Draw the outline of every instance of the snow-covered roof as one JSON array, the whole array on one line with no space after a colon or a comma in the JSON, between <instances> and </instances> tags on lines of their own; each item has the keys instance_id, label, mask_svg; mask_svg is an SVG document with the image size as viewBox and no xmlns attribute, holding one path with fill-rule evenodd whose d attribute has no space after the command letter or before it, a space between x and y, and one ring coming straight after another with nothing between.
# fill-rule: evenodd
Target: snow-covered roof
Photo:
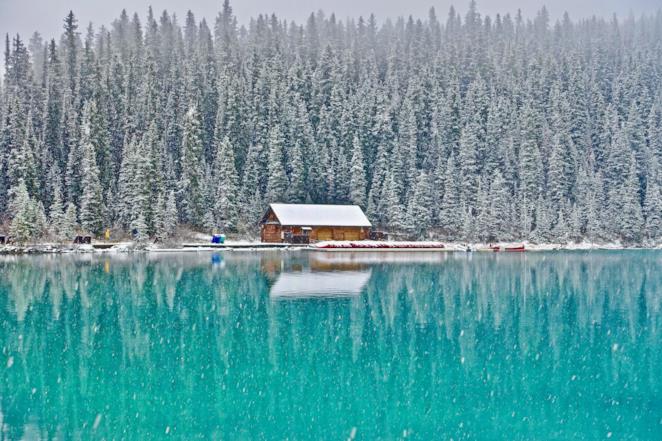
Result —
<instances>
[{"instance_id":1,"label":"snow-covered roof","mask_svg":"<svg viewBox=\"0 0 662 441\"><path fill-rule=\"evenodd\" d=\"M371 275L371 270L361 271L321 272L281 273L275 284L270 288L270 297L277 299L289 299L318 297L336 297L355 296L360 294L369 280Z\"/></svg>"},{"instance_id":2,"label":"snow-covered roof","mask_svg":"<svg viewBox=\"0 0 662 441\"><path fill-rule=\"evenodd\" d=\"M275 203L269 205L282 225L294 226L342 226L365 227L371 227L371 223L367 218L360 207L356 205L327 205L305 204L285 204Z\"/></svg>"}]
</instances>

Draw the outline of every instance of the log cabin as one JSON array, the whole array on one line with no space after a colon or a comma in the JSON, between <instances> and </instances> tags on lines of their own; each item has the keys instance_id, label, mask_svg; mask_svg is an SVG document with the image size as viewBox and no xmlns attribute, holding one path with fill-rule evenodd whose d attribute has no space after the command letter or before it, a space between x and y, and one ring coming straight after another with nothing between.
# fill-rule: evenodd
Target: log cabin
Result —
<instances>
[{"instance_id":1,"label":"log cabin","mask_svg":"<svg viewBox=\"0 0 662 441\"><path fill-rule=\"evenodd\" d=\"M270 204L261 221L261 242L278 243L291 243L302 244L319 241L334 240L365 240L369 238L371 224L360 207L355 205L326 205L304 204L276 204Z\"/></svg>"}]
</instances>

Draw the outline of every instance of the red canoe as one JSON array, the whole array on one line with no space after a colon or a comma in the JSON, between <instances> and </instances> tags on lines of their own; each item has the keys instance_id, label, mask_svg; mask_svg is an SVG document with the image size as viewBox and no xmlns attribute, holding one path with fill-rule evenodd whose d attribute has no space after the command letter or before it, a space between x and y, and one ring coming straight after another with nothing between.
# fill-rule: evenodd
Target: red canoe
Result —
<instances>
[{"instance_id":1,"label":"red canoe","mask_svg":"<svg viewBox=\"0 0 662 441\"><path fill-rule=\"evenodd\" d=\"M520 245L522 246L513 247L509 247L491 246L490 248L495 252L525 252L526 250L524 245Z\"/></svg>"},{"instance_id":2,"label":"red canoe","mask_svg":"<svg viewBox=\"0 0 662 441\"><path fill-rule=\"evenodd\" d=\"M509 252L522 252L526 251L524 245L517 247L506 247L504 251Z\"/></svg>"}]
</instances>

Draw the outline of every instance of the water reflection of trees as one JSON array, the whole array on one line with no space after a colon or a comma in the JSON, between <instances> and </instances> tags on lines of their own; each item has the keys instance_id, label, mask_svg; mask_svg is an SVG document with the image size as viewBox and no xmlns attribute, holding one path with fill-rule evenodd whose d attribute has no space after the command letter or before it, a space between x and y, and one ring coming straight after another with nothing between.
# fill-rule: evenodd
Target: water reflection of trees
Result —
<instances>
[{"instance_id":1,"label":"water reflection of trees","mask_svg":"<svg viewBox=\"0 0 662 441\"><path fill-rule=\"evenodd\" d=\"M567 438L576 430L603 438L606 420L617 430L638 419L642 438L659 433L658 415L654 415L652 397L660 396L662 278L660 253L653 252L506 255L447 254L432 261L379 263L366 257L334 257L338 271L369 265L372 275L361 297L282 301L270 301L268 291L278 273L321 264L306 254L226 254L219 261L204 253L160 256L6 258L0 261L1 343L5 362L1 392L2 420L7 438L16 439L31 434L38 438L121 437L121 429L138 437L165 432L239 438L271 433L281 438L304 432L312 438L342 438L355 426L367 437L399 437L406 429L422 438L503 433L504 428L536 437L536 427L552 427L554 437Z\"/></svg>"}]
</instances>

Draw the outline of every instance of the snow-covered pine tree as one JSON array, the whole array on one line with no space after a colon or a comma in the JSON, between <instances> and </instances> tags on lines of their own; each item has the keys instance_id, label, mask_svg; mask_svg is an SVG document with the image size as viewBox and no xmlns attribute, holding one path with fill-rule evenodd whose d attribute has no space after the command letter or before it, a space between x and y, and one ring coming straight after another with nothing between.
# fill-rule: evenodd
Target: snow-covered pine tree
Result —
<instances>
[{"instance_id":1,"label":"snow-covered pine tree","mask_svg":"<svg viewBox=\"0 0 662 441\"><path fill-rule=\"evenodd\" d=\"M117 182L118 192L118 200L115 205L118 216L122 225L126 228L132 222L135 203L134 197L136 192L136 187L139 183L135 179L136 162L137 156L135 151L137 149L135 141L132 139L126 142L123 149L121 166L120 167L119 178Z\"/></svg>"},{"instance_id":2,"label":"snow-covered pine tree","mask_svg":"<svg viewBox=\"0 0 662 441\"><path fill-rule=\"evenodd\" d=\"M258 144L251 144L248 150L242 176L242 211L245 211L249 205L248 201L251 200L256 193L262 193L266 184L265 178L267 174L266 169L266 160L264 150L262 146Z\"/></svg>"},{"instance_id":3,"label":"snow-covered pine tree","mask_svg":"<svg viewBox=\"0 0 662 441\"><path fill-rule=\"evenodd\" d=\"M238 217L238 179L235 167L234 149L226 135L217 145L213 170L214 176L214 186L215 188L214 199L215 224L225 232L235 231L237 227Z\"/></svg>"},{"instance_id":4,"label":"snow-covered pine tree","mask_svg":"<svg viewBox=\"0 0 662 441\"><path fill-rule=\"evenodd\" d=\"M432 193L430 178L425 171L421 171L416 180L412 196L409 201L405 220L406 224L405 229L416 238L424 238L428 233L431 226L432 216L431 210L433 206Z\"/></svg>"},{"instance_id":5,"label":"snow-covered pine tree","mask_svg":"<svg viewBox=\"0 0 662 441\"><path fill-rule=\"evenodd\" d=\"M288 159L290 172L289 179L290 184L289 185L286 198L288 202L297 203L301 203L305 202L307 193L306 188L306 176L304 164L304 158L299 139L297 140L291 150Z\"/></svg>"},{"instance_id":6,"label":"snow-covered pine tree","mask_svg":"<svg viewBox=\"0 0 662 441\"><path fill-rule=\"evenodd\" d=\"M82 193L80 200L80 219L83 229L95 235L100 235L103 230L103 198L101 185L99 177L99 170L96 161L96 153L90 139L90 132L89 119L84 117L82 126L81 147L82 157L80 165L80 169ZM89 115L89 107L86 106L87 110L83 113Z\"/></svg>"},{"instance_id":7,"label":"snow-covered pine tree","mask_svg":"<svg viewBox=\"0 0 662 441\"><path fill-rule=\"evenodd\" d=\"M490 232L488 240L508 240L512 239L513 221L511 199L510 193L502 174L497 170L489 189L490 213L488 222L490 227Z\"/></svg>"},{"instance_id":8,"label":"snow-covered pine tree","mask_svg":"<svg viewBox=\"0 0 662 441\"><path fill-rule=\"evenodd\" d=\"M626 243L639 243L642 238L642 228L644 225L642 210L639 200L639 181L636 158L632 153L630 159L627 164L628 170L624 183L620 187L618 191L618 196L620 212L618 217L616 217L619 228L620 238Z\"/></svg>"},{"instance_id":9,"label":"snow-covered pine tree","mask_svg":"<svg viewBox=\"0 0 662 441\"><path fill-rule=\"evenodd\" d=\"M368 217L379 225L384 224L386 215L384 208L384 203L383 199L388 166L387 158L388 156L388 145L385 140L377 145L376 155L372 170L372 179L368 193L367 210Z\"/></svg>"},{"instance_id":10,"label":"snow-covered pine tree","mask_svg":"<svg viewBox=\"0 0 662 441\"><path fill-rule=\"evenodd\" d=\"M77 212L76 208L74 204L70 202L67 206L64 216L62 224L58 233L58 239L61 241L73 240L76 231L78 227L77 216Z\"/></svg>"},{"instance_id":11,"label":"snow-covered pine tree","mask_svg":"<svg viewBox=\"0 0 662 441\"><path fill-rule=\"evenodd\" d=\"M64 179L67 197L68 200L80 205L82 193L82 171L81 164L83 161L83 143L91 143L90 104L86 103L83 109L82 121L79 128L77 113L73 106L73 102L71 98L65 94L62 127L63 156L66 155L66 166L61 169L65 171Z\"/></svg>"},{"instance_id":12,"label":"snow-covered pine tree","mask_svg":"<svg viewBox=\"0 0 662 441\"><path fill-rule=\"evenodd\" d=\"M178 225L178 212L176 204L176 197L174 191L170 191L165 202L165 206L163 218L163 230L167 238L168 237L172 237L174 234Z\"/></svg>"},{"instance_id":13,"label":"snow-covered pine tree","mask_svg":"<svg viewBox=\"0 0 662 441\"><path fill-rule=\"evenodd\" d=\"M48 234L48 220L45 211L45 209L41 201L32 200L31 208L34 219L34 230L36 238L40 238Z\"/></svg>"},{"instance_id":14,"label":"snow-covered pine tree","mask_svg":"<svg viewBox=\"0 0 662 441\"><path fill-rule=\"evenodd\" d=\"M166 201L163 192L159 192L157 196L154 208L154 212L153 223L154 231L153 235L157 242L161 242L167 239L167 236L165 226L165 209Z\"/></svg>"},{"instance_id":15,"label":"snow-covered pine tree","mask_svg":"<svg viewBox=\"0 0 662 441\"><path fill-rule=\"evenodd\" d=\"M649 165L649 173L646 181L647 183L644 206L645 224L645 230L646 238L654 243L658 242L662 237L662 174L659 170L659 166L655 157L653 157Z\"/></svg>"},{"instance_id":16,"label":"snow-covered pine tree","mask_svg":"<svg viewBox=\"0 0 662 441\"><path fill-rule=\"evenodd\" d=\"M50 227L52 235L59 240L62 239L61 234L64 227L65 214L61 191L59 187L56 187L54 193L53 201L50 207Z\"/></svg>"},{"instance_id":17,"label":"snow-covered pine tree","mask_svg":"<svg viewBox=\"0 0 662 441\"><path fill-rule=\"evenodd\" d=\"M492 241L495 237L493 232L494 226L492 223L492 217L491 202L489 198L489 185L485 179L482 179L479 183L476 199L476 212L478 214L474 217L476 238L481 241L486 242Z\"/></svg>"},{"instance_id":18,"label":"snow-covered pine tree","mask_svg":"<svg viewBox=\"0 0 662 441\"><path fill-rule=\"evenodd\" d=\"M456 160L454 154L448 158L446 169L446 179L444 185L444 193L441 203L439 216L440 225L445 237L451 238L461 232L463 215L461 197L461 185L458 171L456 165Z\"/></svg>"},{"instance_id":19,"label":"snow-covered pine tree","mask_svg":"<svg viewBox=\"0 0 662 441\"><path fill-rule=\"evenodd\" d=\"M543 174L542 160L537 138L536 122L537 114L528 103L521 113L522 123L521 144L519 148L519 196L518 205L520 213L520 230L523 237L527 237L532 230L536 227L535 222L537 209L542 209L546 206L541 199L542 178ZM548 228L546 224L541 231L538 227L539 233Z\"/></svg>"},{"instance_id":20,"label":"snow-covered pine tree","mask_svg":"<svg viewBox=\"0 0 662 441\"><path fill-rule=\"evenodd\" d=\"M477 208L477 195L480 177L479 170L479 151L481 148L481 128L478 122L474 121L472 116L472 120L463 128L459 146L459 154L458 159L460 166L460 175L462 180L461 195L462 201L466 203L468 211L473 214L474 208Z\"/></svg>"},{"instance_id":21,"label":"snow-covered pine tree","mask_svg":"<svg viewBox=\"0 0 662 441\"><path fill-rule=\"evenodd\" d=\"M184 127L182 137L182 150L180 162L181 174L178 185L180 205L184 221L194 226L201 225L204 212L211 207L204 207L203 187L204 179L204 153L200 115L196 104L190 106L184 117Z\"/></svg>"},{"instance_id":22,"label":"snow-covered pine tree","mask_svg":"<svg viewBox=\"0 0 662 441\"><path fill-rule=\"evenodd\" d=\"M22 180L31 196L37 194L37 168L34 156L37 142L33 128L31 112L28 112L22 142L16 148L8 149L7 165L8 185L13 186L17 185Z\"/></svg>"},{"instance_id":23,"label":"snow-covered pine tree","mask_svg":"<svg viewBox=\"0 0 662 441\"><path fill-rule=\"evenodd\" d=\"M10 210L12 214L12 218L9 233L13 240L18 243L25 243L34 239L37 233L36 224L36 218L34 208L34 201L30 199L25 182L21 181L9 191L12 197L10 206Z\"/></svg>"},{"instance_id":24,"label":"snow-covered pine tree","mask_svg":"<svg viewBox=\"0 0 662 441\"><path fill-rule=\"evenodd\" d=\"M571 141L569 136L557 133L553 135L552 142L551 151L549 159L548 184L548 189L554 208L558 210L565 200L569 199L572 195L573 191L573 181L575 174L573 160L570 152L572 148Z\"/></svg>"},{"instance_id":25,"label":"snow-covered pine tree","mask_svg":"<svg viewBox=\"0 0 662 441\"><path fill-rule=\"evenodd\" d=\"M402 203L401 196L401 187L394 172L391 168L387 173L386 181L384 185L383 196L383 202L385 211L387 214L387 221L389 226L396 232L401 232L405 230L406 226L406 214L405 207Z\"/></svg>"},{"instance_id":26,"label":"snow-covered pine tree","mask_svg":"<svg viewBox=\"0 0 662 441\"><path fill-rule=\"evenodd\" d=\"M284 168L284 146L285 140L280 127L276 126L270 130L269 134L268 177L265 198L270 203L283 201L287 191L289 183Z\"/></svg>"},{"instance_id":27,"label":"snow-covered pine tree","mask_svg":"<svg viewBox=\"0 0 662 441\"><path fill-rule=\"evenodd\" d=\"M554 215L553 209L549 200L545 198L543 193L539 193L535 206L535 210L534 229L531 234L531 238L538 243L544 243L549 242L552 238L552 219Z\"/></svg>"},{"instance_id":28,"label":"snow-covered pine tree","mask_svg":"<svg viewBox=\"0 0 662 441\"><path fill-rule=\"evenodd\" d=\"M351 174L350 183L350 199L352 203L365 208L367 203L365 169L363 150L358 137L354 136L352 144Z\"/></svg>"},{"instance_id":29,"label":"snow-covered pine tree","mask_svg":"<svg viewBox=\"0 0 662 441\"><path fill-rule=\"evenodd\" d=\"M142 212L139 212L132 221L130 225L130 229L134 240L140 243L146 242L149 238L147 223L146 224L145 218Z\"/></svg>"}]
</instances>

